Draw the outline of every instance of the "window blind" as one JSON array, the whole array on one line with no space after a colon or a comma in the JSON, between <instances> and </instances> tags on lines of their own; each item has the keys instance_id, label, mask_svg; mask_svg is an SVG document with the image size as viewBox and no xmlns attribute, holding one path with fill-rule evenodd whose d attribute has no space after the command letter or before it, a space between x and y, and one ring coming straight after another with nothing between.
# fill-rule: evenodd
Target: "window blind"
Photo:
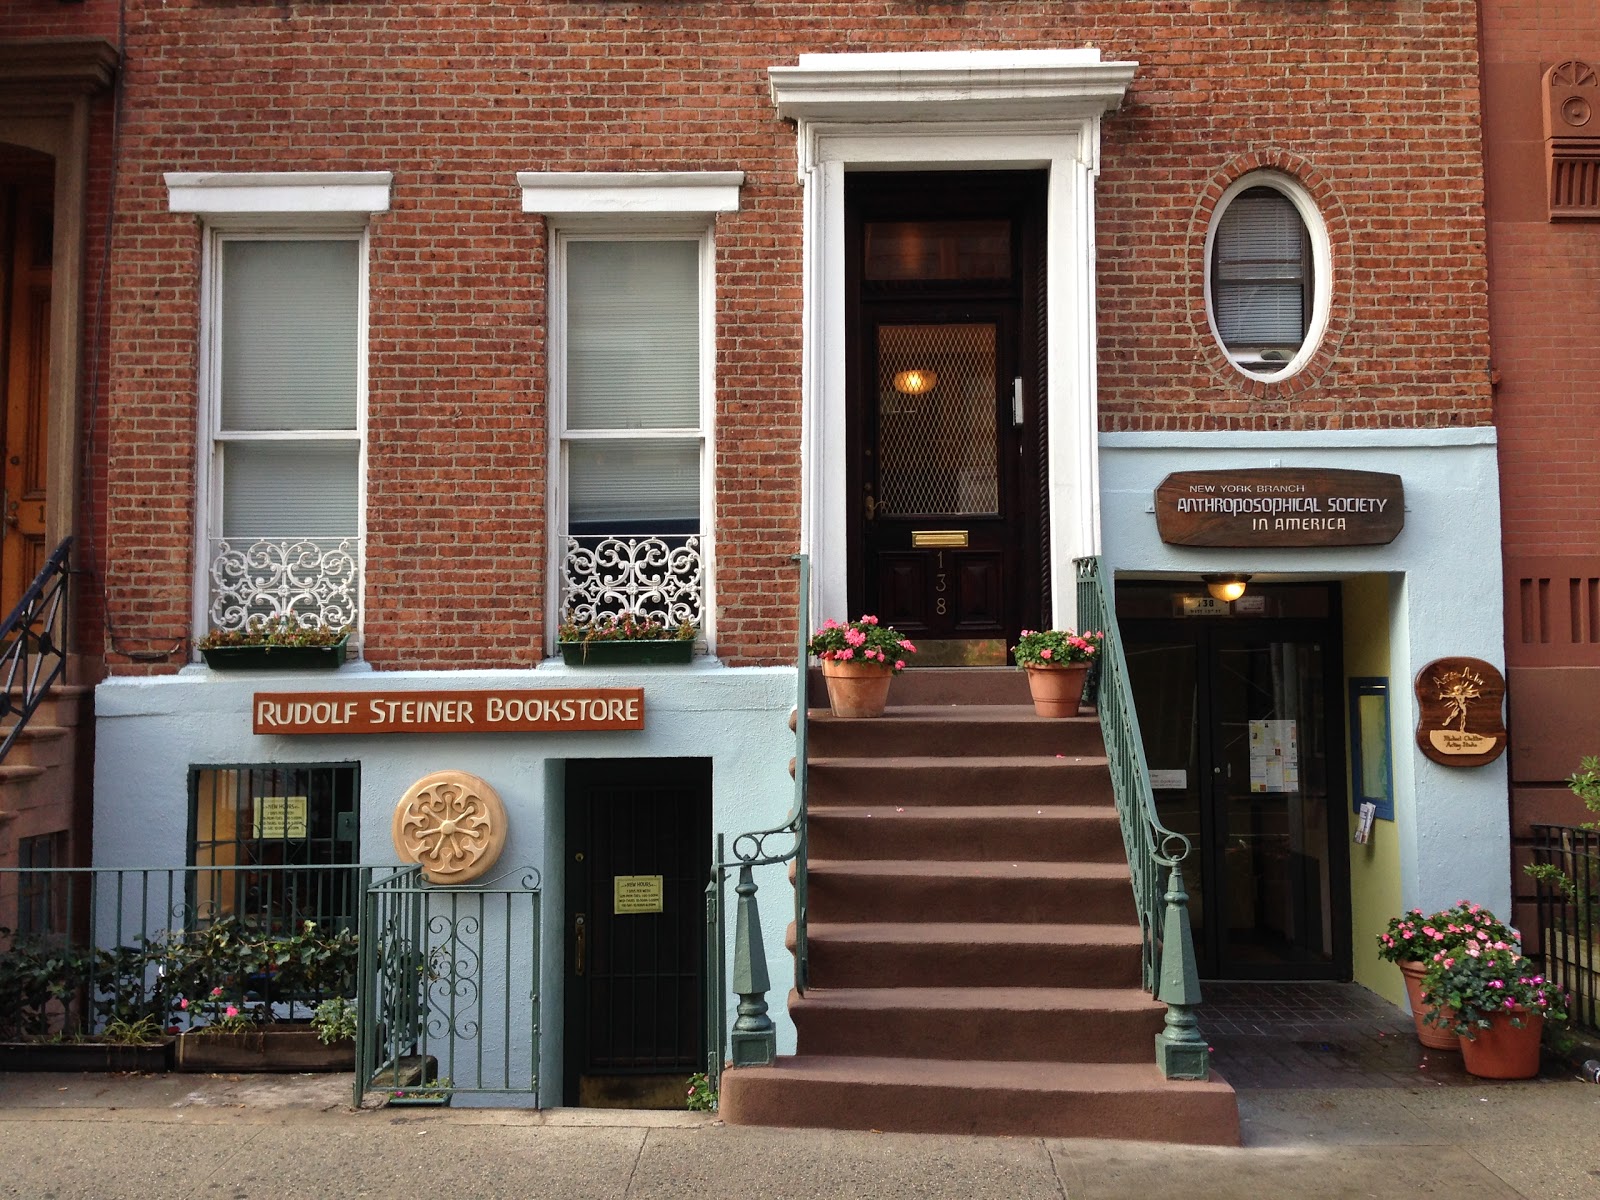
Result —
<instances>
[{"instance_id":1,"label":"window blind","mask_svg":"<svg viewBox=\"0 0 1600 1200\"><path fill-rule=\"evenodd\" d=\"M359 330L359 242L343 239L282 241L225 240L221 244L221 428L225 431L356 428Z\"/></svg>"},{"instance_id":2,"label":"window blind","mask_svg":"<svg viewBox=\"0 0 1600 1200\"><path fill-rule=\"evenodd\" d=\"M223 445L223 536L228 538L353 537L358 534L358 445L354 442L236 442Z\"/></svg>"},{"instance_id":3,"label":"window blind","mask_svg":"<svg viewBox=\"0 0 1600 1200\"><path fill-rule=\"evenodd\" d=\"M698 440L632 439L589 442L575 441L568 443L569 520L574 525L593 522L698 521L700 514L700 448Z\"/></svg>"},{"instance_id":4,"label":"window blind","mask_svg":"<svg viewBox=\"0 0 1600 1200\"><path fill-rule=\"evenodd\" d=\"M576 430L601 430L699 427L700 381L699 242L691 240L661 241L573 241L567 245L566 332L566 396L568 428Z\"/></svg>"},{"instance_id":5,"label":"window blind","mask_svg":"<svg viewBox=\"0 0 1600 1200\"><path fill-rule=\"evenodd\" d=\"M1298 344L1304 337L1305 230L1298 213L1289 198L1270 188L1255 188L1234 199L1220 219L1214 241L1213 313L1225 344Z\"/></svg>"}]
</instances>

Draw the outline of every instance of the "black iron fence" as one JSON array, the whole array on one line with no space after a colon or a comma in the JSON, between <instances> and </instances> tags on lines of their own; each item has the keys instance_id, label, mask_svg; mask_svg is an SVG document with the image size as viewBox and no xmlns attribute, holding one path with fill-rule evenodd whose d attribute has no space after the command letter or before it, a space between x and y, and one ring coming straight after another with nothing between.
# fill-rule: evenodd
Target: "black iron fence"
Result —
<instances>
[{"instance_id":1,"label":"black iron fence","mask_svg":"<svg viewBox=\"0 0 1600 1200\"><path fill-rule=\"evenodd\" d=\"M352 866L230 866L161 868L0 868L0 1040L68 1039L102 1033L109 1027L140 1027L147 1035L229 1021L232 1027L306 1017L322 1000L355 996L359 868Z\"/></svg>"},{"instance_id":2,"label":"black iron fence","mask_svg":"<svg viewBox=\"0 0 1600 1200\"><path fill-rule=\"evenodd\" d=\"M1571 1023L1576 1026L1600 1032L1600 930L1600 831L1583 827L1559 825L1533 825L1533 876L1536 882L1538 924L1545 974L1571 995Z\"/></svg>"}]
</instances>

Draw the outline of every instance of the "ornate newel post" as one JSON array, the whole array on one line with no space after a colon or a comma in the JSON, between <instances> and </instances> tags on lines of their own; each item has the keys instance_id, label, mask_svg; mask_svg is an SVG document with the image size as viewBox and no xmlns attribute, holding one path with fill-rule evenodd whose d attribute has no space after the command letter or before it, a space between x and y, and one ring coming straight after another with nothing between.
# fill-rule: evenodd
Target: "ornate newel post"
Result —
<instances>
[{"instance_id":1,"label":"ornate newel post","mask_svg":"<svg viewBox=\"0 0 1600 1200\"><path fill-rule=\"evenodd\" d=\"M731 985L739 1000L731 1035L731 1060L735 1067L771 1065L776 1058L776 1039L765 996L770 986L756 898L757 889L751 867L747 864L741 866L736 892L739 897L736 912L735 952Z\"/></svg>"},{"instance_id":2,"label":"ornate newel post","mask_svg":"<svg viewBox=\"0 0 1600 1200\"><path fill-rule=\"evenodd\" d=\"M1155 1037L1156 1060L1163 1076L1170 1079L1204 1080L1209 1076L1209 1048L1199 1030L1194 1010L1201 1000L1191 929L1180 864L1170 864L1163 919L1161 968L1157 999L1168 1006L1164 1030Z\"/></svg>"}]
</instances>

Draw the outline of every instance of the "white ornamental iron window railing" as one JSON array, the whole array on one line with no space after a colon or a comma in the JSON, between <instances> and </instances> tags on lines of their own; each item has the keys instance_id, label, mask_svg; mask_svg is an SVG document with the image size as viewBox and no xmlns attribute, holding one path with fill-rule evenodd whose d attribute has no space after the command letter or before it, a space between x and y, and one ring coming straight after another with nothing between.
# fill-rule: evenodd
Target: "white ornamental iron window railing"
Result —
<instances>
[{"instance_id":1,"label":"white ornamental iron window railing","mask_svg":"<svg viewBox=\"0 0 1600 1200\"><path fill-rule=\"evenodd\" d=\"M209 621L218 630L244 630L253 620L272 624L287 619L305 628L356 626L360 592L359 553L357 539L346 537L257 538L214 538L211 544Z\"/></svg>"},{"instance_id":2,"label":"white ornamental iron window railing","mask_svg":"<svg viewBox=\"0 0 1600 1200\"><path fill-rule=\"evenodd\" d=\"M674 627L686 622L701 626L704 576L701 535L634 536L605 534L567 535L562 562L562 621L588 624L625 613L641 614Z\"/></svg>"}]
</instances>

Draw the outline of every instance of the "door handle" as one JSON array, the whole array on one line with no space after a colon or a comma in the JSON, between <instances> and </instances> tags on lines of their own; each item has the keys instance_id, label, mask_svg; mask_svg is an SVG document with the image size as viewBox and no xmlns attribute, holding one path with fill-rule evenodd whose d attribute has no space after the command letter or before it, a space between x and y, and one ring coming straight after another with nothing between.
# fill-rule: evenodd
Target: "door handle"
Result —
<instances>
[{"instance_id":1,"label":"door handle","mask_svg":"<svg viewBox=\"0 0 1600 1200\"><path fill-rule=\"evenodd\" d=\"M0 489L0 515L7 527L15 528L19 525L18 508L18 501L14 501L11 497L8 489Z\"/></svg>"},{"instance_id":2,"label":"door handle","mask_svg":"<svg viewBox=\"0 0 1600 1200\"><path fill-rule=\"evenodd\" d=\"M586 914L578 913L574 919L575 946L574 959L575 976L583 977L585 973L586 939Z\"/></svg>"}]
</instances>

